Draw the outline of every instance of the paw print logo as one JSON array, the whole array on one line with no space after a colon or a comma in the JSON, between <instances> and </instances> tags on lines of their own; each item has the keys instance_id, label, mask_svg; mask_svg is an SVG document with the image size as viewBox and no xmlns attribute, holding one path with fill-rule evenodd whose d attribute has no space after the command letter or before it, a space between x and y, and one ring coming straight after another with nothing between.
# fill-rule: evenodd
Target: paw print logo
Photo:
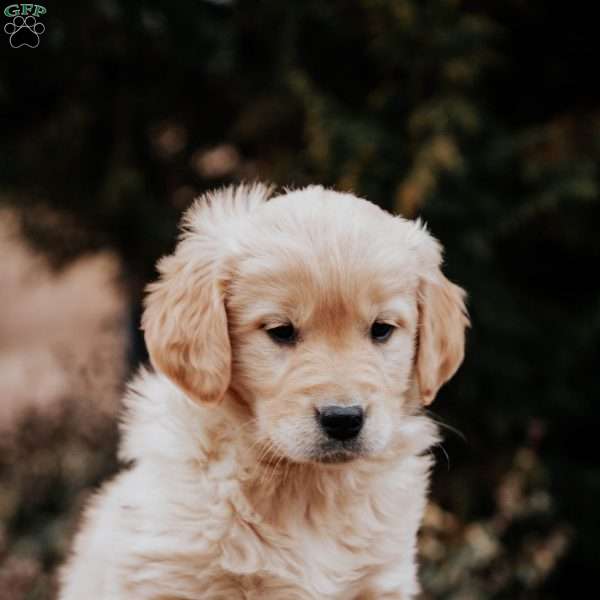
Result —
<instances>
[{"instance_id":1,"label":"paw print logo","mask_svg":"<svg viewBox=\"0 0 600 600\"><path fill-rule=\"evenodd\" d=\"M45 29L44 24L38 21L35 16L29 15L25 17L19 15L14 17L11 21L5 24L4 29L5 33L9 35L9 41L12 48L19 48L25 46L31 48L36 48L40 42L40 35L44 33Z\"/></svg>"}]
</instances>

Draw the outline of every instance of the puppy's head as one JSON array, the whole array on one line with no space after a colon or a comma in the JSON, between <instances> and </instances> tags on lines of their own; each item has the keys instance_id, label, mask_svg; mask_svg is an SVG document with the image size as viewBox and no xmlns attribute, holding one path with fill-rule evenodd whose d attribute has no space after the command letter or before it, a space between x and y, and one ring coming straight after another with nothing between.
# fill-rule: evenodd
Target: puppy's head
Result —
<instances>
[{"instance_id":1,"label":"puppy's head","mask_svg":"<svg viewBox=\"0 0 600 600\"><path fill-rule=\"evenodd\" d=\"M394 446L402 418L415 410L415 403L429 404L462 362L466 321L462 290L447 280L440 271L441 248L419 223L393 217L365 200L313 186L268 200L269 190L262 186L228 188L200 199L185 216L183 236L174 254L159 262L160 280L150 286L143 323L152 363L197 402L218 403L230 389L252 412L255 439L276 454L294 461L340 462L361 456L376 455Z\"/></svg>"}]
</instances>

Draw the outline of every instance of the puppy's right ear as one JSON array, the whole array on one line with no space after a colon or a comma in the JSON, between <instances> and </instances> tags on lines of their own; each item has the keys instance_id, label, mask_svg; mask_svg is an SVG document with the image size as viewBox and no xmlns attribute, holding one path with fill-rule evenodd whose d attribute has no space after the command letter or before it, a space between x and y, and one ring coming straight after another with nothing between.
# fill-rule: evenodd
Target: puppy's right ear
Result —
<instances>
[{"instance_id":1,"label":"puppy's right ear","mask_svg":"<svg viewBox=\"0 0 600 600\"><path fill-rule=\"evenodd\" d=\"M142 325L149 354L153 366L168 377L195 401L218 402L229 387L231 371L231 351L225 305L225 295L229 277L225 267L232 254L233 237L242 217L269 197L271 188L258 184L251 186L230 187L204 196L197 200L186 213L183 220L183 233L174 253L160 260L157 266L160 276L158 281L148 286Z\"/></svg>"}]
</instances>

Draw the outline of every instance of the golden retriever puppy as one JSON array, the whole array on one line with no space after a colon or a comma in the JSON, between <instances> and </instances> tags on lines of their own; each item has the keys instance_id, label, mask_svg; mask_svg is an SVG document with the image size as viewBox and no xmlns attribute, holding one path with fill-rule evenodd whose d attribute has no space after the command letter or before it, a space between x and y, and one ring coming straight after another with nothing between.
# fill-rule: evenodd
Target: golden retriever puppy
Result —
<instances>
[{"instance_id":1,"label":"golden retriever puppy","mask_svg":"<svg viewBox=\"0 0 600 600\"><path fill-rule=\"evenodd\" d=\"M418 592L414 543L426 499L431 460L427 451L437 439L436 427L422 412L462 362L466 321L462 290L447 280L440 271L441 248L420 223L394 217L372 204L351 195L310 187L271 198L268 186L257 185L223 189L200 198L185 215L181 239L174 253L159 262L160 279L149 286L142 324L155 373L141 372L127 396L120 456L133 465L105 487L90 505L62 580L61 600L409 600Z\"/></svg>"}]
</instances>

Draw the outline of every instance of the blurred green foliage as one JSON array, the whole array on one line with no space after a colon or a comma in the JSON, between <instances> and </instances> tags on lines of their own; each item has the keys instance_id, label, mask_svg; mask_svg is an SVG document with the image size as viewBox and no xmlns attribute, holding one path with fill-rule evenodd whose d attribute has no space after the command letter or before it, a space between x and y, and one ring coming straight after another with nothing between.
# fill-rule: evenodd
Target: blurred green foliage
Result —
<instances>
[{"instance_id":1,"label":"blurred green foliage","mask_svg":"<svg viewBox=\"0 0 600 600\"><path fill-rule=\"evenodd\" d=\"M143 283L152 276L154 260L173 245L177 218L194 196L207 188L242 179L266 179L288 187L317 182L352 191L409 217L422 216L446 248L448 274L468 290L472 322L467 359L458 377L442 392L434 407L439 418L460 428L467 442L449 432L445 446L450 465L441 454L434 487L435 508L424 529L424 583L430 597L453 599L566 598L575 582L592 590L600 528L593 499L600 495L600 472L594 444L600 413L597 401L600 348L599 218L600 94L596 80L597 37L593 17L584 10L534 1L384 0L225 1L101 0L49 5L40 48L14 50L2 42L0 61L0 187L4 200L19 205L31 241L51 255L57 267L91 248L115 248L123 258L133 305L139 304ZM20 513L8 518L8 536L20 532ZM42 217L49 208L61 215L60 228ZM64 491L60 511L76 510ZM0 476L7 482L5 461ZM44 545L43 526L37 543Z\"/></svg>"}]
</instances>

